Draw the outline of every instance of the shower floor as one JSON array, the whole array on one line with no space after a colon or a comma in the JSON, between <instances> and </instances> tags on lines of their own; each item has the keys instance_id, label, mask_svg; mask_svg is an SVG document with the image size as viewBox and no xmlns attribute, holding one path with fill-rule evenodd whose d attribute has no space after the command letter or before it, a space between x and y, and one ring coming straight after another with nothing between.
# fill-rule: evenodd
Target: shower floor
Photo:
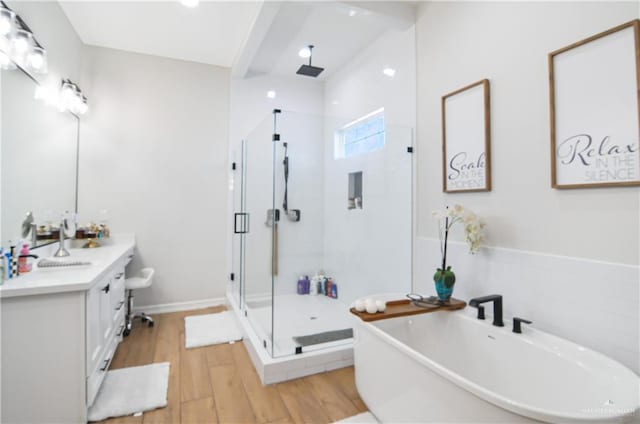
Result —
<instances>
[{"instance_id":1,"label":"shower floor","mask_svg":"<svg viewBox=\"0 0 640 424\"><path fill-rule=\"evenodd\" d=\"M293 341L293 337L311 335L331 331L347 329L352 327L350 314L347 306L339 300L320 295L316 296L289 294L287 295L278 295L274 297L275 313L273 318L274 334L274 357L281 357L295 354L297 344ZM271 326L272 320L271 313L272 309L270 300L262 301L247 301L248 316L254 328L259 335L270 344ZM346 339L303 347L303 352L311 351L350 343L353 339Z\"/></svg>"}]
</instances>

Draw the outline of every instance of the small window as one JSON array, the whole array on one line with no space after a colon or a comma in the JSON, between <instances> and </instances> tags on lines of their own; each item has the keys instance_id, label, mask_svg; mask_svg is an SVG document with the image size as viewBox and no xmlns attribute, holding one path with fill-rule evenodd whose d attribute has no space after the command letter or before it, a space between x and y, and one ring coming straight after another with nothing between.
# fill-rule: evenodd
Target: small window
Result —
<instances>
[{"instance_id":1,"label":"small window","mask_svg":"<svg viewBox=\"0 0 640 424\"><path fill-rule=\"evenodd\" d=\"M334 157L337 159L351 157L368 153L382 149L385 144L385 131L384 108L381 108L348 124L335 132L335 144Z\"/></svg>"}]
</instances>

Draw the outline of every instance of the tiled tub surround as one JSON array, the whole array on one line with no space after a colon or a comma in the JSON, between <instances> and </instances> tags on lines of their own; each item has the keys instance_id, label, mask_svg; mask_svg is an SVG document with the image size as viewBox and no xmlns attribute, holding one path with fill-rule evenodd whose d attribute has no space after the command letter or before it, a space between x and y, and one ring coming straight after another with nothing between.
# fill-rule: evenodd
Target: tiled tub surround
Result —
<instances>
[{"instance_id":1,"label":"tiled tub surround","mask_svg":"<svg viewBox=\"0 0 640 424\"><path fill-rule=\"evenodd\" d=\"M466 300L482 295L497 293L504 296L504 318L509 319L515 316L532 320L534 327L598 351L618 361L639 375L640 367L640 267L517 250L490 247L482 248L477 255L469 255L466 243L450 242L447 255L449 263L456 274L455 297ZM440 260L439 240L430 238L415 237L415 266L414 291L423 294L436 294L432 277ZM490 304L486 309L488 320L492 313ZM467 313L475 314L475 309L467 307Z\"/></svg>"}]
</instances>

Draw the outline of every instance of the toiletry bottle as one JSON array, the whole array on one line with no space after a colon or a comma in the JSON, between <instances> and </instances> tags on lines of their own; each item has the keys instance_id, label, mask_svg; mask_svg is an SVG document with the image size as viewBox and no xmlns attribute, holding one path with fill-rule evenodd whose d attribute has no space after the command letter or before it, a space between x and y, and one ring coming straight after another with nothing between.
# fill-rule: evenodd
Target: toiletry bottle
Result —
<instances>
[{"instance_id":1,"label":"toiletry bottle","mask_svg":"<svg viewBox=\"0 0 640 424\"><path fill-rule=\"evenodd\" d=\"M317 295L318 293L318 286L319 278L318 274L317 274L313 276L310 283L310 290L309 294L312 295Z\"/></svg>"},{"instance_id":2,"label":"toiletry bottle","mask_svg":"<svg viewBox=\"0 0 640 424\"><path fill-rule=\"evenodd\" d=\"M305 278L304 276L300 276L298 279L297 284L297 294L301 295L305 294Z\"/></svg>"},{"instance_id":3,"label":"toiletry bottle","mask_svg":"<svg viewBox=\"0 0 640 424\"><path fill-rule=\"evenodd\" d=\"M28 261L30 253L29 248L29 243L24 243L20 252L18 263L19 273L26 273L32 271L32 265Z\"/></svg>"},{"instance_id":4,"label":"toiletry bottle","mask_svg":"<svg viewBox=\"0 0 640 424\"><path fill-rule=\"evenodd\" d=\"M330 278L327 280L326 291L326 296L331 297L332 288L333 284L333 280L334 279Z\"/></svg>"},{"instance_id":5,"label":"toiletry bottle","mask_svg":"<svg viewBox=\"0 0 640 424\"><path fill-rule=\"evenodd\" d=\"M14 278L18 276L19 276L18 265L18 257L19 255L15 245L11 246L10 245L10 250L11 256L10 261L11 273L11 277L9 278Z\"/></svg>"},{"instance_id":6,"label":"toiletry bottle","mask_svg":"<svg viewBox=\"0 0 640 424\"><path fill-rule=\"evenodd\" d=\"M10 252L5 252L3 260L4 261L5 271L5 280L8 280L12 278L11 266L12 262L12 257Z\"/></svg>"},{"instance_id":7,"label":"toiletry bottle","mask_svg":"<svg viewBox=\"0 0 640 424\"><path fill-rule=\"evenodd\" d=\"M336 283L332 282L331 287L331 297L335 299L339 298L338 297L338 288Z\"/></svg>"},{"instance_id":8,"label":"toiletry bottle","mask_svg":"<svg viewBox=\"0 0 640 424\"><path fill-rule=\"evenodd\" d=\"M310 280L308 275L305 275L304 280L304 294L309 294L310 290Z\"/></svg>"}]
</instances>

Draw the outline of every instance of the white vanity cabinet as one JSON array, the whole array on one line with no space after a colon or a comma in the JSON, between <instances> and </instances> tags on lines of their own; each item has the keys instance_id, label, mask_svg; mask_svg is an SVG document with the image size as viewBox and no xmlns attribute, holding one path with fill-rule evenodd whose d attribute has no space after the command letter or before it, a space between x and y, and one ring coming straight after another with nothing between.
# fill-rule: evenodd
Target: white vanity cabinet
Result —
<instances>
[{"instance_id":1,"label":"white vanity cabinet","mask_svg":"<svg viewBox=\"0 0 640 424\"><path fill-rule=\"evenodd\" d=\"M88 407L93 403L123 334L126 310L124 283L126 264L133 258L134 240L133 236L115 238L112 244L96 249L70 249L73 258L91 261L93 265L71 269L38 269L0 286L0 380L0 423L85 423Z\"/></svg>"},{"instance_id":2,"label":"white vanity cabinet","mask_svg":"<svg viewBox=\"0 0 640 424\"><path fill-rule=\"evenodd\" d=\"M124 280L126 262L123 260L111 267L106 277L98 281L86 294L86 322L87 356L86 360L88 377L87 388L87 404L91 406L93 402L115 353L116 346L122 339L122 335L125 328L125 313L126 315Z\"/></svg>"}]
</instances>

